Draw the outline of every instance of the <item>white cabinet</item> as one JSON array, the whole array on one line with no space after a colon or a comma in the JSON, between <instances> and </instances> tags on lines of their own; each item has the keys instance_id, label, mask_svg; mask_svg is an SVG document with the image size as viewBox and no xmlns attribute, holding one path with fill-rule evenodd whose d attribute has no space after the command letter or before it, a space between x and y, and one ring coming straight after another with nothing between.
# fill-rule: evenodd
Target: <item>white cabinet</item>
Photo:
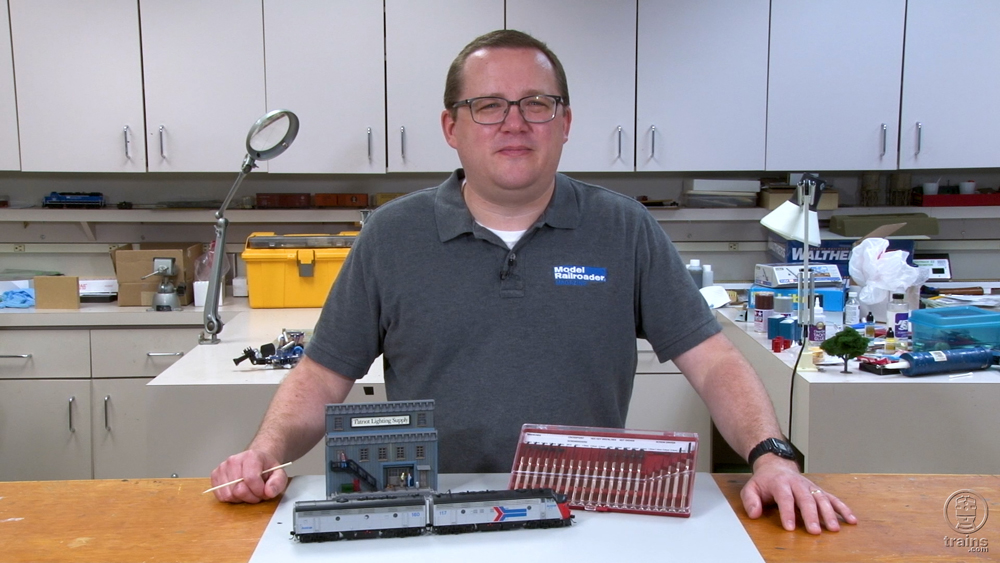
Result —
<instances>
[{"instance_id":1,"label":"white cabinet","mask_svg":"<svg viewBox=\"0 0 1000 563\"><path fill-rule=\"evenodd\" d=\"M117 378L113 379L95 379L91 380L93 471L93 477L99 479L122 478L137 478L146 476L147 435L146 385L152 378Z\"/></svg>"},{"instance_id":2,"label":"white cabinet","mask_svg":"<svg viewBox=\"0 0 1000 563\"><path fill-rule=\"evenodd\" d=\"M564 146L559 168L566 171L630 171L634 169L635 123L636 1L606 0L583 2L560 0L542 2L527 0L506 0L506 27L526 32L544 42L558 56L566 71L573 119L568 142Z\"/></svg>"},{"instance_id":3,"label":"white cabinet","mask_svg":"<svg viewBox=\"0 0 1000 563\"><path fill-rule=\"evenodd\" d=\"M766 170L892 170L897 166L897 143L904 22L906 0L869 1L865 0L844 0L837 2L804 2L797 0L771 0L770 58L767 119ZM928 36L941 39L940 33L932 31Z\"/></svg>"},{"instance_id":4,"label":"white cabinet","mask_svg":"<svg viewBox=\"0 0 1000 563\"><path fill-rule=\"evenodd\" d=\"M134 0L113 0L97 3L61 1L10 0L9 5L17 95L17 121L9 121L4 114L3 124L16 123L20 133L21 169L25 171L122 172L145 172L146 162L138 6ZM9 157L8 141L0 140L0 160ZM0 111L6 106L0 97ZM0 96L6 89L0 83Z\"/></svg>"},{"instance_id":5,"label":"white cabinet","mask_svg":"<svg viewBox=\"0 0 1000 563\"><path fill-rule=\"evenodd\" d=\"M149 171L218 172L237 172L246 150L245 143L248 130L265 111L263 20L261 0L234 0L223 2L140 0L142 49L145 92Z\"/></svg>"},{"instance_id":6,"label":"white cabinet","mask_svg":"<svg viewBox=\"0 0 1000 563\"><path fill-rule=\"evenodd\" d=\"M269 172L310 173L386 173L384 26L382 2L337 0L264 0L264 26L267 55L266 76L267 104L268 110L284 108L295 112L301 123L299 134L290 150L267 164Z\"/></svg>"},{"instance_id":7,"label":"white cabinet","mask_svg":"<svg viewBox=\"0 0 1000 563\"><path fill-rule=\"evenodd\" d=\"M1000 54L1000 4L987 0L963 0L951 2L939 2L932 0L908 0L905 57L903 77L899 167L903 169L943 168L984 168L1000 166L1000 154L997 149L1000 126L1000 111L997 106L997 94L1000 90L1000 75L995 68Z\"/></svg>"},{"instance_id":8,"label":"white cabinet","mask_svg":"<svg viewBox=\"0 0 1000 563\"><path fill-rule=\"evenodd\" d=\"M710 413L703 401L673 362L660 363L646 340L638 340L637 344L638 350L638 360L629 411L625 424L626 428L680 432L696 432L699 436L699 450L696 471L712 471L712 433Z\"/></svg>"},{"instance_id":9,"label":"white cabinet","mask_svg":"<svg viewBox=\"0 0 1000 563\"><path fill-rule=\"evenodd\" d=\"M716 0L697 2L685 0L639 0L638 13L636 120L636 171L764 170L767 102L769 0Z\"/></svg>"},{"instance_id":10,"label":"white cabinet","mask_svg":"<svg viewBox=\"0 0 1000 563\"><path fill-rule=\"evenodd\" d=\"M89 381L75 379L55 380L0 380L0 480L88 479L92 477L90 420L91 416Z\"/></svg>"},{"instance_id":11,"label":"white cabinet","mask_svg":"<svg viewBox=\"0 0 1000 563\"><path fill-rule=\"evenodd\" d=\"M416 3L406 0L385 0L386 98L388 171L393 172L447 172L460 166L457 154L445 141L441 124L444 86L448 68L463 47L479 35L504 27L504 0L435 0Z\"/></svg>"},{"instance_id":12,"label":"white cabinet","mask_svg":"<svg viewBox=\"0 0 1000 563\"><path fill-rule=\"evenodd\" d=\"M10 43L9 11L6 0L0 7L3 12L0 16L0 170L20 170L20 163L17 121L12 55Z\"/></svg>"}]
</instances>

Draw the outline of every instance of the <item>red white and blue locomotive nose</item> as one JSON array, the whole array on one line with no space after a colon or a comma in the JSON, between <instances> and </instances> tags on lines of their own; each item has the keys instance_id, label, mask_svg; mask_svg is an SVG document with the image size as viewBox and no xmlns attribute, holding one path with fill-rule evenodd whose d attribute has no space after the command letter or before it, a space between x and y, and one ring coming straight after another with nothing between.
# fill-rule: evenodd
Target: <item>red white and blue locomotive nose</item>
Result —
<instances>
[{"instance_id":1,"label":"red white and blue locomotive nose","mask_svg":"<svg viewBox=\"0 0 1000 563\"><path fill-rule=\"evenodd\" d=\"M494 522L502 522L509 519L520 518L527 518L527 508L507 508L500 506L494 506L493 508L496 513L494 520Z\"/></svg>"}]
</instances>

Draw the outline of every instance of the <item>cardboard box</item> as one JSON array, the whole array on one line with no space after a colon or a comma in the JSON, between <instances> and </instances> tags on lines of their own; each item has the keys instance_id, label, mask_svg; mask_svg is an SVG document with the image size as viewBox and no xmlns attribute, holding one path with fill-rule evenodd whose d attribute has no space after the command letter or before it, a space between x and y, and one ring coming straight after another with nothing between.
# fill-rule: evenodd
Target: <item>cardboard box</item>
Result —
<instances>
[{"instance_id":1,"label":"cardboard box","mask_svg":"<svg viewBox=\"0 0 1000 563\"><path fill-rule=\"evenodd\" d=\"M173 282L175 286L183 286L183 291L178 293L182 305L190 305L193 301L193 286L195 261L202 253L203 247L202 243L144 243L137 249L118 249L112 254L118 283L118 306L151 306L152 295L147 288L151 286L154 294L161 281L160 276L153 276L143 280L142 278L154 271L153 258L174 258L178 273Z\"/></svg>"},{"instance_id":2,"label":"cardboard box","mask_svg":"<svg viewBox=\"0 0 1000 563\"><path fill-rule=\"evenodd\" d=\"M872 230L885 225L902 224L892 232L895 236L920 235L939 235L939 226L937 218L931 217L924 213L909 213L904 214L848 215L834 215L830 217L829 230L835 234L851 237L860 237L871 236Z\"/></svg>"},{"instance_id":3,"label":"cardboard box","mask_svg":"<svg viewBox=\"0 0 1000 563\"><path fill-rule=\"evenodd\" d=\"M802 264L756 264L755 269L754 283L766 287L798 287L798 273L802 268ZM843 278L836 264L810 263L809 268L814 274L815 285L842 286Z\"/></svg>"},{"instance_id":4,"label":"cardboard box","mask_svg":"<svg viewBox=\"0 0 1000 563\"><path fill-rule=\"evenodd\" d=\"M770 187L761 190L759 194L758 206L769 210L773 210L792 197L796 193L796 188L780 188ZM822 193L816 210L834 210L838 208L839 204L839 193L831 189L826 189Z\"/></svg>"},{"instance_id":5,"label":"cardboard box","mask_svg":"<svg viewBox=\"0 0 1000 563\"><path fill-rule=\"evenodd\" d=\"M39 276L34 278L35 304L36 309L78 309L80 305L79 292L79 277L63 276Z\"/></svg>"},{"instance_id":6,"label":"cardboard box","mask_svg":"<svg viewBox=\"0 0 1000 563\"><path fill-rule=\"evenodd\" d=\"M822 240L819 247L810 247L809 262L836 264L840 270L841 276L845 278L849 278L849 261L851 250L860 239L839 239L835 240ZM785 263L801 263L803 254L803 244L798 241L786 239L772 232L768 232L767 252L774 257L777 261ZM889 239L888 250L903 250L909 253L907 263L911 265L915 246L915 241L911 239Z\"/></svg>"}]
</instances>

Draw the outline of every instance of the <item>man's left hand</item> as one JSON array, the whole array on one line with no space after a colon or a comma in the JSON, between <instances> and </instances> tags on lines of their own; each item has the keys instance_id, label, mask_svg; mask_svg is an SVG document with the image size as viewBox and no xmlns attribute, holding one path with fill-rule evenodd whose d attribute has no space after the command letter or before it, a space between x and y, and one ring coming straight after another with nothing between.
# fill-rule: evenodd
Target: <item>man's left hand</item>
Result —
<instances>
[{"instance_id":1,"label":"man's left hand","mask_svg":"<svg viewBox=\"0 0 1000 563\"><path fill-rule=\"evenodd\" d=\"M806 531L812 534L820 534L824 526L829 531L840 531L840 519L850 524L856 524L857 520L850 508L837 497L823 490L799 472L795 462L772 455L764 455L756 461L753 476L742 489L741 496L746 511L750 518L756 519L762 515L764 506L771 503L777 504L782 525L788 532L796 528L796 508L802 518Z\"/></svg>"}]
</instances>

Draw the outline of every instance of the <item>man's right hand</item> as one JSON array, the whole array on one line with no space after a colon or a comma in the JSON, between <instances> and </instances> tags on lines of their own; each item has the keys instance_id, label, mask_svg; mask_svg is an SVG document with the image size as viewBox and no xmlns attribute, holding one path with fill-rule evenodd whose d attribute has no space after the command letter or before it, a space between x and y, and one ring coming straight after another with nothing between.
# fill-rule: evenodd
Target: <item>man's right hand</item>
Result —
<instances>
[{"instance_id":1,"label":"man's right hand","mask_svg":"<svg viewBox=\"0 0 1000 563\"><path fill-rule=\"evenodd\" d=\"M275 457L263 451L248 450L241 453L231 456L214 470L211 475L212 487L241 478L242 482L213 491L219 501L235 503L256 503L273 498L284 492L288 484L288 477L283 468L261 476L262 471L281 464Z\"/></svg>"}]
</instances>

